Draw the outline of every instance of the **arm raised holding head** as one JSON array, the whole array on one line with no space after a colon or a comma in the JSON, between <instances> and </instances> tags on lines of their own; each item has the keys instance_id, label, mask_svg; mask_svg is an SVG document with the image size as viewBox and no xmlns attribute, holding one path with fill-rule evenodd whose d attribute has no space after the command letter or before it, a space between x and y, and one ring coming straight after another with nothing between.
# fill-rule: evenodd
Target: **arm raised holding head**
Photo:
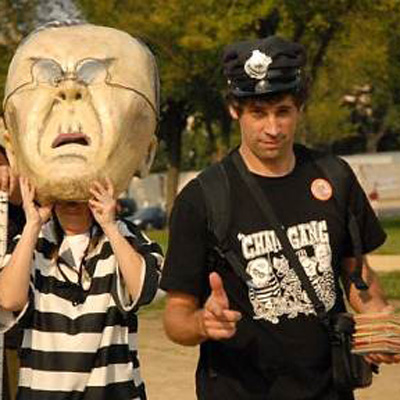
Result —
<instances>
[{"instance_id":1,"label":"arm raised holding head","mask_svg":"<svg viewBox=\"0 0 400 400\"><path fill-rule=\"evenodd\" d=\"M40 231L43 225L51 216L52 205L38 206L34 203L35 189L26 178L20 178L19 180L24 211L26 218L26 222L20 238L13 252L9 261L1 271L0 276L0 306L4 309L10 311L17 311L22 309L28 300L28 295L32 260L33 254Z\"/></svg>"},{"instance_id":2,"label":"arm raised holding head","mask_svg":"<svg viewBox=\"0 0 400 400\"><path fill-rule=\"evenodd\" d=\"M100 182L94 182L91 188L91 193L93 198L89 200L89 205L94 217L103 230L109 241L116 258L127 288L132 299L138 299L142 286L145 264L144 259L141 254L135 250L125 237L119 231L115 217L116 215L116 202L114 190L111 182L108 178L103 186Z\"/></svg>"}]
</instances>

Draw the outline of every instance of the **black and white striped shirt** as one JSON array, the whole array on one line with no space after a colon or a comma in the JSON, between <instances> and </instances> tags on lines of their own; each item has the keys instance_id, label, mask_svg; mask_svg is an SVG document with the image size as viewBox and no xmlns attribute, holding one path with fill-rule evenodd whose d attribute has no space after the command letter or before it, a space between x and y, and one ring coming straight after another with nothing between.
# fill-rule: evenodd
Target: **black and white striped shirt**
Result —
<instances>
[{"instance_id":1,"label":"black and white striped shirt","mask_svg":"<svg viewBox=\"0 0 400 400\"><path fill-rule=\"evenodd\" d=\"M81 304L74 304L71 300L71 291L76 273L74 273L74 258L68 244L63 243L58 254L58 266L51 258L52 250L56 244L52 220L44 226L38 240L34 254L31 281L30 299L26 307L17 318L24 328L23 342L20 350L21 362L19 381L18 399L43 400L118 400L146 399L144 384L140 376L137 349L137 317L136 312L139 306L151 302L157 290L162 258L159 246L149 241L134 225L127 221L118 221L119 230L143 257L145 262L141 293L137 299L130 299L108 240L100 231L98 244L87 254L83 279L86 286L85 298ZM15 238L2 264L7 263L19 237ZM11 320L2 324L11 326Z\"/></svg>"}]
</instances>

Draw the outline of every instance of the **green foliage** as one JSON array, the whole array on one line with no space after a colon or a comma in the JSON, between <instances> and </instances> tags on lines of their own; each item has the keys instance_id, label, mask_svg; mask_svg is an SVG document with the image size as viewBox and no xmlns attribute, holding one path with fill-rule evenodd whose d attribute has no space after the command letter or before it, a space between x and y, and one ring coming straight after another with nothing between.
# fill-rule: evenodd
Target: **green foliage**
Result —
<instances>
[{"instance_id":1,"label":"green foliage","mask_svg":"<svg viewBox=\"0 0 400 400\"><path fill-rule=\"evenodd\" d=\"M339 138L352 136L356 135L360 128L357 124L351 123L349 109L345 108L342 103L343 96L352 92L354 86L371 85L372 89L371 103L373 112L373 125L369 128L372 132L378 134L380 130L398 132L400 117L400 108L396 99L398 92L400 64L395 65L393 54L393 42L398 43L399 35L399 29L394 27L390 20L399 15L399 10L395 8L384 8L382 4L387 2L379 2L381 7L376 7L373 11L373 4L367 9L358 9L346 16L341 21L343 27L329 47L324 64L314 85L313 96L307 111L310 142L331 142Z\"/></svg>"},{"instance_id":2,"label":"green foliage","mask_svg":"<svg viewBox=\"0 0 400 400\"><path fill-rule=\"evenodd\" d=\"M16 48L21 38L29 32L34 27L35 8L38 0L0 0L0 98L2 101L4 90L6 77L9 63Z\"/></svg>"},{"instance_id":3,"label":"green foliage","mask_svg":"<svg viewBox=\"0 0 400 400\"><path fill-rule=\"evenodd\" d=\"M182 161L181 170L201 170L209 163L209 159L210 153L208 136L206 131L201 123L195 123L192 129L185 133L183 140L182 151Z\"/></svg>"},{"instance_id":4,"label":"green foliage","mask_svg":"<svg viewBox=\"0 0 400 400\"><path fill-rule=\"evenodd\" d=\"M5 87L5 82L8 69L8 66L12 56L12 54L11 50L4 46L0 46L0 96L0 100L1 98L2 100Z\"/></svg>"},{"instance_id":5,"label":"green foliage","mask_svg":"<svg viewBox=\"0 0 400 400\"><path fill-rule=\"evenodd\" d=\"M200 0L192 3L186 0L171 0L167 2L160 0L149 0L145 2L137 0L115 1L81 0L81 5L91 22L115 26L145 40L155 52L159 60L163 85L162 89L165 97L172 97L192 101L187 97L197 90L204 90L203 82L209 82L206 86L211 90L219 88L221 79L218 66L221 48L227 43L242 35L247 35L258 13L262 15L270 2L261 2L254 0L231 2L233 1Z\"/></svg>"},{"instance_id":6,"label":"green foliage","mask_svg":"<svg viewBox=\"0 0 400 400\"><path fill-rule=\"evenodd\" d=\"M309 144L331 143L341 137L356 136L355 126L350 123L349 116L349 111L341 106L341 100L338 93L321 93L317 87L315 91L304 116L305 121L300 130L303 133L305 141Z\"/></svg>"},{"instance_id":7,"label":"green foliage","mask_svg":"<svg viewBox=\"0 0 400 400\"><path fill-rule=\"evenodd\" d=\"M390 90L400 86L400 56L395 57L399 66L393 63L398 41L397 19L399 15L397 2L392 0L328 0L324 1L314 0L300 3L295 0L289 0L284 2L245 0L231 1L201 0L194 2L183 0L150 0L143 2L138 0L108 1L81 0L81 4L90 21L118 27L144 39L158 56L162 82L162 98L183 102L186 108L182 112L195 115L198 124L195 135L191 133L185 136L183 158L185 168L192 164L196 165L215 151L215 147L229 143L223 122L226 115L222 93L225 86L220 64L221 51L228 42L264 35L266 21L274 10L278 16L276 27L279 34L299 40L306 45L309 55L309 69L313 78L312 95L306 114L302 138L311 143L331 143L339 138L358 135L358 128L350 119L350 111L342 106L342 99L355 85L372 84L374 88L373 99L374 110L381 115L385 129L395 132L400 123L399 108L394 106L394 97L400 90ZM194 152L199 156L198 161L184 156Z\"/></svg>"}]
</instances>

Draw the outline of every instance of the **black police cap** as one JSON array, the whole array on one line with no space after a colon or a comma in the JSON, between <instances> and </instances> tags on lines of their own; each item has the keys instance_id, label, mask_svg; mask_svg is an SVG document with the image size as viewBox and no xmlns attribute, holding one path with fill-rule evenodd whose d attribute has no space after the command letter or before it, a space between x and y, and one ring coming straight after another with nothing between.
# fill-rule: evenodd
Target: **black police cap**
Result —
<instances>
[{"instance_id":1,"label":"black police cap","mask_svg":"<svg viewBox=\"0 0 400 400\"><path fill-rule=\"evenodd\" d=\"M306 53L304 48L300 43L291 42L276 36L272 36L258 40L238 42L227 46L224 52L223 59L224 73L228 80L229 89L232 94L238 97L254 96L266 94L271 94L286 91L296 90L300 88L302 84L302 79L301 68L306 64Z\"/></svg>"}]
</instances>

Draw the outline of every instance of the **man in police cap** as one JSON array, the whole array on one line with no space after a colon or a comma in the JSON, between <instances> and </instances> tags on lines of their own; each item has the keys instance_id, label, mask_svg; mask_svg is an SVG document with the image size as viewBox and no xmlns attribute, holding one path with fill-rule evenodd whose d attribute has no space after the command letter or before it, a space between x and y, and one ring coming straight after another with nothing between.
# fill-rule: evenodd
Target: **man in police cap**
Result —
<instances>
[{"instance_id":1,"label":"man in police cap","mask_svg":"<svg viewBox=\"0 0 400 400\"><path fill-rule=\"evenodd\" d=\"M301 45L273 36L261 40L235 43L226 48L223 61L229 89L228 102L230 114L240 125L242 143L222 161L230 187L229 224L225 246L235 253L247 277L246 283L242 274L215 251L215 238L210 231L210 220L205 195L199 179L192 180L180 194L175 204L171 220L170 243L161 284L168 293L164 322L167 334L173 341L185 345L202 344L196 378L198 399L269 399L273 400L292 399L353 399L352 390L340 391L335 388L332 380L330 344L327 332L316 314L314 305L292 267L276 233L242 180L234 162L238 158L268 198L320 302L327 311L336 312L345 310L339 284L341 277L351 304L358 312L389 312L393 310L385 300L376 277L364 262L363 277L370 287L361 296L349 279L356 263L345 221L344 208L337 204L334 186L315 163L310 150L294 144L295 133L307 92L307 82L303 69L306 62L305 50ZM372 251L384 242L385 236L361 188L347 164L342 164L347 176L348 200L356 216L361 235L363 254ZM376 363L400 361L398 357L376 355L369 358Z\"/></svg>"}]
</instances>

